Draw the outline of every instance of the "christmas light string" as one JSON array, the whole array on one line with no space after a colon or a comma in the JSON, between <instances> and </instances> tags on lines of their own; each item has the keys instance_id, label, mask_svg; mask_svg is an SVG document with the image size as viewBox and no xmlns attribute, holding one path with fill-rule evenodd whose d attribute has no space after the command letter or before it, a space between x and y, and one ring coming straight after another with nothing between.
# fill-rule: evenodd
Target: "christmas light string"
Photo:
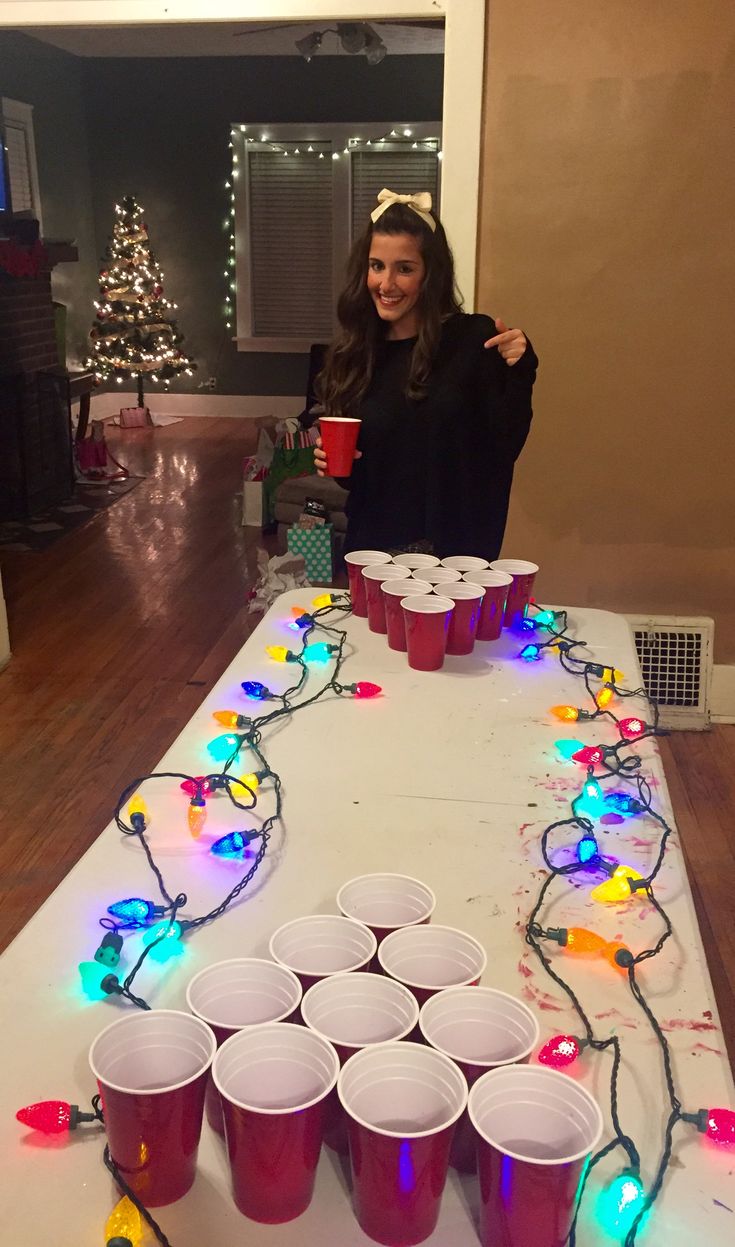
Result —
<instances>
[{"instance_id":1,"label":"christmas light string","mask_svg":"<svg viewBox=\"0 0 735 1247\"><path fill-rule=\"evenodd\" d=\"M565 993L582 1024L584 1036L559 1035L546 1042L539 1054L539 1060L558 1069L572 1063L586 1047L596 1051L613 1050L610 1089L610 1112L615 1137L591 1158L581 1182L568 1244L575 1247L577 1222L585 1187L592 1168L619 1146L624 1150L629 1164L600 1196L607 1215L611 1231L624 1236L624 1247L634 1247L638 1232L658 1196L671 1159L676 1122L685 1121L721 1144L735 1144L735 1112L726 1108L684 1113L676 1091L668 1041L636 978L636 966L658 955L673 932L671 921L653 892L653 883L661 869L672 828L652 806L651 784L641 772L642 760L638 754L620 755L637 742L666 733L659 728L659 710L644 688L629 690L620 686L623 675L613 667L578 657L573 651L586 643L569 637L567 613L538 610L522 622L522 630L536 635L518 654L524 662L541 661L546 651L555 652L564 671L582 678L594 710L562 705L551 708L556 717L566 722L609 720L616 726L620 739L612 746L584 746L571 752L562 747L561 754L585 765L586 776L581 793L571 801L572 816L552 823L542 833L540 847L547 873L526 924L526 941L533 949L547 974ZM618 1081L622 1055L619 1037L597 1038L579 997L553 965L539 941L552 940L571 954L600 956L626 977L633 997L642 1010L660 1048L670 1110L665 1126L661 1157L649 1191L645 1192L640 1179L641 1160L636 1144L623 1129L619 1118ZM594 899L603 902L624 901L643 894L659 917L664 928L654 946L635 954L625 945L583 928L544 928L538 919L555 880L598 868L609 878L591 892ZM593 818L607 815L650 815L662 829L654 864L646 876L601 855L595 834ZM576 847L576 859L560 865L550 857L549 840L561 828L573 828L582 833ZM637 717L618 718L609 706L615 698L645 698L652 722ZM606 799L602 785L614 778L636 786L637 796L618 791ZM536 636L539 629L549 633L545 640Z\"/></svg>"},{"instance_id":2,"label":"christmas light string","mask_svg":"<svg viewBox=\"0 0 735 1247\"><path fill-rule=\"evenodd\" d=\"M683 1120L722 1144L735 1144L735 1113L725 1108L683 1112L675 1088L668 1042L637 981L635 967L658 954L672 933L672 924L653 892L653 883L661 868L671 828L652 806L651 786L640 771L641 757L620 755L638 741L660 733L657 708L649 701L652 724L635 717L619 720L609 706L614 697L646 696L645 689L627 690L619 685L624 676L614 668L577 657L573 651L586 643L569 638L566 612L537 611L523 622L524 632L547 631L546 639L536 636L531 654L525 644L519 657L534 662L554 652L565 670L582 678L594 709L554 706L555 716L567 722L607 719L617 726L620 738L614 746L596 747L592 761L575 746L568 756L586 764L582 793L571 801L572 817L555 821L542 832L541 851L548 872L526 925L526 938L549 975L566 994L582 1023L584 1037L555 1036L542 1048L538 1058L560 1069L588 1047L596 1051L612 1050L610 1105L614 1138L592 1157L581 1182L569 1244L575 1247L577 1218L590 1169L619 1146L625 1151L628 1165L606 1190L619 1233L625 1232L625 1247L634 1247L636 1234L659 1193L671 1156L674 1126ZM229 710L213 712L216 720L231 732L209 744L226 748L223 770L200 776L156 772L133 781L121 795L114 814L120 833L137 838L156 879L163 905L136 897L114 903L100 923L106 933L95 957L105 968L117 964L122 943L121 931L145 929L151 938L122 983L110 972L103 994L120 994L139 1008L150 1008L131 988L136 975L153 950L220 917L248 885L265 857L270 832L282 813L282 784L260 749L264 728L331 693L371 697L382 691L370 682L342 685L338 679L345 656L346 632L324 622L322 616L332 611L350 611L350 602L344 595L325 593L315 599L312 609L294 608L289 628L300 635L301 649L272 645L266 651L276 661L299 667L298 681L278 695L258 680L243 680L242 691L252 703L276 703L275 708L255 718ZM195 919L178 916L187 902L186 893L170 894L148 844L146 809L138 790L152 779L176 780L193 805L206 807L206 798L222 789L235 807L246 812L256 808L261 781L273 780L277 807L258 830L231 833L210 847L241 836L222 851L224 856L244 856L252 839L261 842L248 871L215 909ZM571 954L602 957L626 978L660 1046L671 1109L665 1129L662 1156L649 1192L645 1195L640 1180L640 1156L634 1141L623 1129L619 1118L618 1081L622 1052L618 1036L598 1038L576 993L553 966L540 941L554 942ZM655 945L635 955L625 945L583 928L544 928L538 920L551 885L556 879L599 868L619 890L598 900L621 900L642 892L662 920L663 931ZM618 879L619 865L599 852L593 819L606 813L624 817L646 814L658 822L662 832L655 864L645 878L630 869ZM124 1181L106 1147L104 1161L124 1195L107 1224L131 1226L130 1234L108 1236L108 1247L137 1247L142 1216L163 1247L170 1247L163 1232ZM74 1128L80 1122L103 1119L97 1102L91 1115L55 1101L30 1106L17 1114L23 1123L53 1132ZM557 865L549 853L551 834L564 827L581 831L575 860ZM331 678L311 696L297 702L313 661L335 662ZM245 744L253 751L260 769L240 776L230 773ZM604 794L601 785L613 778L635 786L637 796L621 791ZM330 640L311 644L311 637L318 626ZM196 839L202 830L199 820L189 829ZM128 824L121 813L127 801ZM592 680L602 681L597 692Z\"/></svg>"}]
</instances>

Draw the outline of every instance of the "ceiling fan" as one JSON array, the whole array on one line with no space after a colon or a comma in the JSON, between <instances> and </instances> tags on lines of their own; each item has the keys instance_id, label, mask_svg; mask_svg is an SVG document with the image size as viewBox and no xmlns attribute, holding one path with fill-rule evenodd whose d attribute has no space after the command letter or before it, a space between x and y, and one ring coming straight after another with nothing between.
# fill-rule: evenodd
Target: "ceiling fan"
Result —
<instances>
[{"instance_id":1,"label":"ceiling fan","mask_svg":"<svg viewBox=\"0 0 735 1247\"><path fill-rule=\"evenodd\" d=\"M321 50L324 36L329 33L338 35L343 50L350 55L364 54L369 65L377 65L385 58L388 50L380 35L369 22L337 22L336 27L328 27L322 30L312 30L301 38L294 41L299 54L308 62ZM234 37L241 37L290 28L302 28L306 23L281 23L276 25L234 32ZM396 19L386 19L379 24L434 29L441 23L437 20L419 19L411 21L404 21Z\"/></svg>"}]
</instances>

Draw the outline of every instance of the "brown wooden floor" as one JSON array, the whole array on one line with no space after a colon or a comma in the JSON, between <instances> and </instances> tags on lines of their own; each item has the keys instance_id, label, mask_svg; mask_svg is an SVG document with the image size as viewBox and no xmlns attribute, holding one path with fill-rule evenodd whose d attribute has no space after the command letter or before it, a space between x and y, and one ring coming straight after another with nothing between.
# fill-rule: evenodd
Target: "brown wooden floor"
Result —
<instances>
[{"instance_id":1,"label":"brown wooden floor","mask_svg":"<svg viewBox=\"0 0 735 1247\"><path fill-rule=\"evenodd\" d=\"M111 802L134 776L150 772L243 643L256 621L246 613L245 600L259 535L240 526L239 499L242 457L254 449L253 423L235 419L189 419L180 424L157 430L107 431L117 457L148 478L126 497L42 554L3 554L2 567L14 657L0 679L0 949L6 945L86 850L110 818ZM708 734L676 733L663 742L664 764L686 855L705 946L731 1058L735 1055L735 937L732 917L735 882L735 727L718 727Z\"/></svg>"}]
</instances>

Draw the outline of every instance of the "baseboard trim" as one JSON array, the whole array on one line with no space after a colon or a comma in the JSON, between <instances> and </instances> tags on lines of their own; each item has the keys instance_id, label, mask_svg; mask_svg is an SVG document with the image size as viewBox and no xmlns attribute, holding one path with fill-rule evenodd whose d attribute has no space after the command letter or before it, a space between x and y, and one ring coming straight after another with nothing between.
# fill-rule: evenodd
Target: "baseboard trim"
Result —
<instances>
[{"instance_id":1,"label":"baseboard trim","mask_svg":"<svg viewBox=\"0 0 735 1247\"><path fill-rule=\"evenodd\" d=\"M713 722L722 723L735 723L735 665L715 664L713 668L713 673L711 691L711 718Z\"/></svg>"},{"instance_id":2,"label":"baseboard trim","mask_svg":"<svg viewBox=\"0 0 735 1247\"><path fill-rule=\"evenodd\" d=\"M154 393L146 396L146 402L154 414L187 417L247 418L253 419L271 416L280 419L298 416L303 409L304 396L294 396ZM119 412L120 408L138 405L135 392L115 392L104 392L93 396L90 409L91 418L104 419Z\"/></svg>"}]
</instances>

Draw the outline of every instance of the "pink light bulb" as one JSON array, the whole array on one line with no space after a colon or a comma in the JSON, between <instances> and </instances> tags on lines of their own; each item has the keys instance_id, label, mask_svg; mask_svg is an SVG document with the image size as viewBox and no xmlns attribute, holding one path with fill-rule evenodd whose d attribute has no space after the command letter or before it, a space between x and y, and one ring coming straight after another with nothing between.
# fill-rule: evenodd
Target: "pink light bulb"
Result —
<instances>
[{"instance_id":1,"label":"pink light bulb","mask_svg":"<svg viewBox=\"0 0 735 1247\"><path fill-rule=\"evenodd\" d=\"M735 1146L735 1111L721 1108L707 1109L707 1126L705 1132L708 1137L720 1146Z\"/></svg>"},{"instance_id":2,"label":"pink light bulb","mask_svg":"<svg viewBox=\"0 0 735 1247\"><path fill-rule=\"evenodd\" d=\"M555 1069L562 1069L572 1064L579 1057L581 1050L580 1042L574 1036L566 1035L556 1035L546 1042L538 1054L538 1061Z\"/></svg>"},{"instance_id":3,"label":"pink light bulb","mask_svg":"<svg viewBox=\"0 0 735 1247\"><path fill-rule=\"evenodd\" d=\"M595 765L602 761L603 757L603 750L598 747L586 746L572 754L572 759L577 762L587 765Z\"/></svg>"},{"instance_id":4,"label":"pink light bulb","mask_svg":"<svg viewBox=\"0 0 735 1247\"><path fill-rule=\"evenodd\" d=\"M646 723L638 717L631 717L619 721L618 725L621 735L628 740L636 740L646 733L647 727Z\"/></svg>"}]
</instances>

